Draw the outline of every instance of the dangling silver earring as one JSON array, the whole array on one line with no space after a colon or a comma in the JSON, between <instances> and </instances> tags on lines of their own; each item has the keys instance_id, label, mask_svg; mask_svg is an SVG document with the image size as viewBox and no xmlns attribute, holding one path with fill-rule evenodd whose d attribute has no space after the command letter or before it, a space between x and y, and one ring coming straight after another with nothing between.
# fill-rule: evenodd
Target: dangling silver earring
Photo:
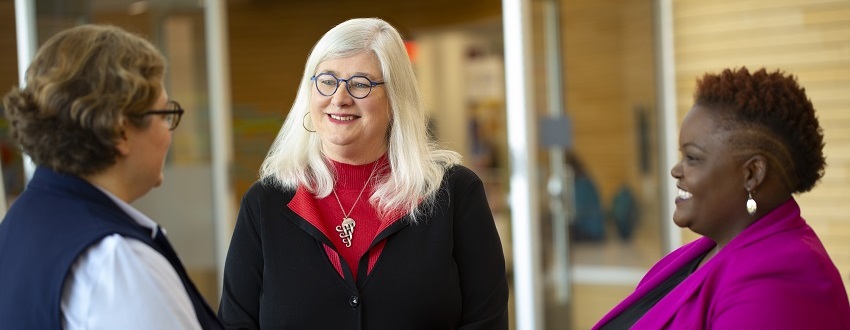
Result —
<instances>
[{"instance_id":1,"label":"dangling silver earring","mask_svg":"<svg viewBox=\"0 0 850 330\"><path fill-rule=\"evenodd\" d=\"M307 116L311 115L310 114L308 111L302 119L302 126L306 131L311 132L317 132L314 130L308 129L306 125Z\"/></svg>"},{"instance_id":2,"label":"dangling silver earring","mask_svg":"<svg viewBox=\"0 0 850 330\"><path fill-rule=\"evenodd\" d=\"M751 193L749 189L747 189L748 195L748 199L746 203L746 208L749 215L753 215L756 213L757 209L757 204L755 200L753 198Z\"/></svg>"}]
</instances>

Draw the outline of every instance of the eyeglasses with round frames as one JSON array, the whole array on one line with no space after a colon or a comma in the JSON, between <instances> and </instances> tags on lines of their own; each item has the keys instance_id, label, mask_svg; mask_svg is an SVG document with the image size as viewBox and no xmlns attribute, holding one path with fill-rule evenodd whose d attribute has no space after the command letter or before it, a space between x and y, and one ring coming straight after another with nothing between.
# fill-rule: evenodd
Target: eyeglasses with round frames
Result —
<instances>
[{"instance_id":1,"label":"eyeglasses with round frames","mask_svg":"<svg viewBox=\"0 0 850 330\"><path fill-rule=\"evenodd\" d=\"M163 119L169 124L169 130L174 131L179 124L181 118L185 111L178 102L173 100L168 102L169 109L159 110L149 110L138 115L140 116L157 115L163 115Z\"/></svg>"},{"instance_id":2,"label":"eyeglasses with round frames","mask_svg":"<svg viewBox=\"0 0 850 330\"><path fill-rule=\"evenodd\" d=\"M370 94L373 87L384 84L384 82L374 82L364 76L355 75L347 79L338 78L332 74L328 73L321 73L310 78L315 84L317 91L324 96L331 96L335 94L341 82L345 82L347 91L353 98L360 99L366 98Z\"/></svg>"}]
</instances>

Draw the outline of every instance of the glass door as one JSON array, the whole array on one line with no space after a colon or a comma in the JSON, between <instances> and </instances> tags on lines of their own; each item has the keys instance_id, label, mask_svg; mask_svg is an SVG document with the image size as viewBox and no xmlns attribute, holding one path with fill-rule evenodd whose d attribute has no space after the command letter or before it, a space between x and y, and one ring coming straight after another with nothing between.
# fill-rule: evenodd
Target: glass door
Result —
<instances>
[{"instance_id":1,"label":"glass door","mask_svg":"<svg viewBox=\"0 0 850 330\"><path fill-rule=\"evenodd\" d=\"M632 291L645 272L663 255L662 212L660 185L666 178L660 164L655 81L652 2L644 0L626 0L600 3L575 0L531 0L530 5L530 25L533 92L532 100L536 128L538 169L539 223L538 233L542 320L545 329L587 329Z\"/></svg>"}]
</instances>

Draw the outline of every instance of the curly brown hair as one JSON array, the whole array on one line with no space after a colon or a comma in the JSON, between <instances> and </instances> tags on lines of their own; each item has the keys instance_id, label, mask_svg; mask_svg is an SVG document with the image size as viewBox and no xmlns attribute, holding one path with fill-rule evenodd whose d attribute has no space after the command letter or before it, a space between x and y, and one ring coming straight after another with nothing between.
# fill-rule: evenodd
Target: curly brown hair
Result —
<instances>
[{"instance_id":1,"label":"curly brown hair","mask_svg":"<svg viewBox=\"0 0 850 330\"><path fill-rule=\"evenodd\" d=\"M695 95L695 103L704 106L721 115L721 125L723 129L734 132L730 141L737 148L754 150L763 154L781 171L780 175L792 193L800 193L810 191L823 176L826 164L823 152L823 132L810 99L805 95L805 89L798 85L796 77L780 71L769 72L763 68L752 73L744 67L738 69L726 69L719 74L706 74L698 80Z\"/></svg>"},{"instance_id":2,"label":"curly brown hair","mask_svg":"<svg viewBox=\"0 0 850 330\"><path fill-rule=\"evenodd\" d=\"M5 114L9 121L11 136L32 159L34 163L57 171L78 175L88 175L100 172L115 163L118 154L115 146L122 133L122 123L126 122L138 127L146 127L150 122L140 115L152 106L161 93L165 67L165 57L149 42L141 37L114 26L82 25L62 31L52 37L40 48L26 73L24 89L14 88L4 97Z\"/></svg>"}]
</instances>

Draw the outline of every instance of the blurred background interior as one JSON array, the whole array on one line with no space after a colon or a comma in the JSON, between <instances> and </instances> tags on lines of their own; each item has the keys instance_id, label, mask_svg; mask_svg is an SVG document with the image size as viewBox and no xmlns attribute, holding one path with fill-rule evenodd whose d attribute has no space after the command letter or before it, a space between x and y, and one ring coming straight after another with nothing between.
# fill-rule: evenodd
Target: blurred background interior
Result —
<instances>
[{"instance_id":1,"label":"blurred background interior","mask_svg":"<svg viewBox=\"0 0 850 330\"><path fill-rule=\"evenodd\" d=\"M796 74L815 105L825 132L828 169L818 188L798 198L807 220L818 233L849 286L850 275L850 135L850 0L408 0L345 1L205 0L0 0L0 71L0 92L18 85L22 69L40 43L62 29L87 22L118 25L151 39L168 57L167 89L188 111L175 135L166 167L166 183L134 204L164 226L196 283L213 306L217 306L223 261L241 195L257 178L258 168L290 107L310 48L330 27L352 17L381 17L397 27L405 38L429 112L434 136L444 145L459 152L484 181L505 249L512 286L511 319L516 329L587 329L632 290L647 268L672 249L696 237L670 225L674 186L668 170L677 159L677 131L680 120L690 106L695 79L704 72L739 66L777 68ZM25 187L24 157L7 136L8 122L0 120L0 152L6 208ZM526 119L517 135L514 118ZM520 62L507 54L519 46ZM516 98L526 100L517 107L510 105ZM524 76L510 74L519 67Z\"/></svg>"}]
</instances>

